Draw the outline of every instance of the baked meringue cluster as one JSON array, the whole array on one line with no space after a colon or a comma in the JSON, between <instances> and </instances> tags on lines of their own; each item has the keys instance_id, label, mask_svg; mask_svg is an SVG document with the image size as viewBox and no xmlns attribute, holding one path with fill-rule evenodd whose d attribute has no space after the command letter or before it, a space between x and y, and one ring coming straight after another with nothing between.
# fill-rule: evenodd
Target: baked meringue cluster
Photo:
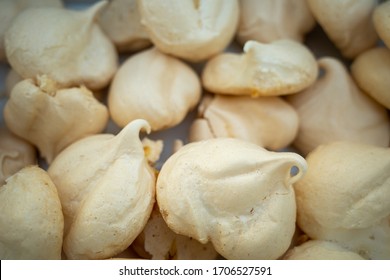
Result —
<instances>
[{"instance_id":1,"label":"baked meringue cluster","mask_svg":"<svg viewBox=\"0 0 390 280\"><path fill-rule=\"evenodd\" d=\"M5 93L1 98L0 147L0 259L55 259L86 260L107 259L202 260L206 259L333 260L390 259L390 78L390 38L390 2L319 0L212 0L127 0L93 1L83 9L74 9L65 1L48 1L0 0L0 61L9 68L4 81ZM336 55L317 53L307 39L316 25L321 27Z\"/></svg>"}]
</instances>

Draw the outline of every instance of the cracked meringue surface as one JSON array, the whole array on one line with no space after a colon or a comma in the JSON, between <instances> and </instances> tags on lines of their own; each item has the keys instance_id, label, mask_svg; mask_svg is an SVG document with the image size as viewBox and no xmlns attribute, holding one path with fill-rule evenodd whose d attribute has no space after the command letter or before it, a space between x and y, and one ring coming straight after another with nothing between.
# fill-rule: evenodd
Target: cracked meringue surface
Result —
<instances>
[{"instance_id":1,"label":"cracked meringue surface","mask_svg":"<svg viewBox=\"0 0 390 280\"><path fill-rule=\"evenodd\" d=\"M13 133L35 145L39 150L41 157L45 158L48 163L51 163L57 154L69 145L77 140L89 135L102 132L107 124L109 116L107 107L95 99L92 92L83 86L71 88L60 88L57 83L45 75L38 76L36 80L30 79L23 80L15 85L4 107L4 120L7 126Z\"/></svg>"}]
</instances>

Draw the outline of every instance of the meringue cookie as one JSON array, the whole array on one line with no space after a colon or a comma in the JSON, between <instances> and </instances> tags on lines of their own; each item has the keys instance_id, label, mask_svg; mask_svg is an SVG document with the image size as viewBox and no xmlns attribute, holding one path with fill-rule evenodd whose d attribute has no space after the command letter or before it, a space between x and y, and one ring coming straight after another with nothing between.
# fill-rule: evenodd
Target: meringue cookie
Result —
<instances>
[{"instance_id":1,"label":"meringue cookie","mask_svg":"<svg viewBox=\"0 0 390 280\"><path fill-rule=\"evenodd\" d=\"M300 43L288 39L275 41L269 44L264 44L254 41L248 41L244 46L244 53L240 54L226 53L218 55L208 61L203 71L202 76L203 86L209 91L214 93L238 95L267 96L273 96L290 94L295 93L306 88L316 81L318 73L318 68L316 60L313 54L307 47Z\"/></svg>"},{"instance_id":2,"label":"meringue cookie","mask_svg":"<svg viewBox=\"0 0 390 280\"><path fill-rule=\"evenodd\" d=\"M69 259L104 259L112 257L125 250L139 234L146 224L153 207L155 194L155 175L153 169L148 165L139 136L140 130L144 129L150 133L150 127L145 120L135 120L122 129L120 133L115 136L111 134L98 134L84 138L72 144L58 155L49 167L48 172L56 185L63 208L65 221L64 242L64 252Z\"/></svg>"},{"instance_id":3,"label":"meringue cookie","mask_svg":"<svg viewBox=\"0 0 390 280\"><path fill-rule=\"evenodd\" d=\"M9 27L13 19L20 13L26 9L30 8L43 7L55 7L59 8L63 7L62 0L32 0L34 1L28 0L1 0L0 3L0 61L4 61L6 59L4 43L4 36L6 31Z\"/></svg>"},{"instance_id":4,"label":"meringue cookie","mask_svg":"<svg viewBox=\"0 0 390 280\"><path fill-rule=\"evenodd\" d=\"M151 42L147 33L141 23L141 19L138 10L137 0L111 0L102 12L98 19L99 23L106 34L112 41L120 52L133 52L142 49L151 45Z\"/></svg>"},{"instance_id":5,"label":"meringue cookie","mask_svg":"<svg viewBox=\"0 0 390 280\"><path fill-rule=\"evenodd\" d=\"M218 255L211 243L202 244L197 241L186 236L175 234L166 224L159 211L157 206L155 206L152 212L151 216L142 232L132 244L132 248L141 256L148 259L161 260L167 259L184 260L197 260L216 259Z\"/></svg>"},{"instance_id":6,"label":"meringue cookie","mask_svg":"<svg viewBox=\"0 0 390 280\"><path fill-rule=\"evenodd\" d=\"M238 41L243 45L249 40L253 40L266 43L282 39L290 39L302 42L304 35L312 29L316 23L306 2L306 0L268 0L264 1L252 0L240 0L240 19L237 34Z\"/></svg>"},{"instance_id":7,"label":"meringue cookie","mask_svg":"<svg viewBox=\"0 0 390 280\"><path fill-rule=\"evenodd\" d=\"M321 145L306 157L309 168L305 177L294 185L297 202L297 224L310 238L332 241L368 259L390 259L390 203L390 148L384 148L371 145L349 142L335 142Z\"/></svg>"},{"instance_id":8,"label":"meringue cookie","mask_svg":"<svg viewBox=\"0 0 390 280\"><path fill-rule=\"evenodd\" d=\"M169 158L162 167L157 180L156 191L158 204L162 215L169 228L175 232L195 239L204 244L210 241L218 253L228 259L277 259L288 249L295 231L296 207L292 184L299 180L304 174L307 168L305 160L299 154L270 152L254 144L242 140L227 138L215 138L185 145ZM295 175L291 175L291 169L294 165L299 170Z\"/></svg>"},{"instance_id":9,"label":"meringue cookie","mask_svg":"<svg viewBox=\"0 0 390 280\"><path fill-rule=\"evenodd\" d=\"M282 259L291 260L365 260L361 256L355 253L344 248L336 243L320 240L311 240L304 243L289 250Z\"/></svg>"},{"instance_id":10,"label":"meringue cookie","mask_svg":"<svg viewBox=\"0 0 390 280\"><path fill-rule=\"evenodd\" d=\"M154 48L135 54L123 63L113 79L109 92L108 99L108 105L111 117L118 126L123 127L132 120L141 118L148 121L154 131L172 127L180 123L191 109L199 102L201 94L201 86L199 78L193 69L178 59L162 53Z\"/></svg>"},{"instance_id":11,"label":"meringue cookie","mask_svg":"<svg viewBox=\"0 0 390 280\"><path fill-rule=\"evenodd\" d=\"M293 144L298 150L304 154L308 153L318 146L322 144L340 140L344 140L370 144L384 147L388 147L390 139L390 121L386 109L372 99L359 89L349 74L345 66L339 60L329 57L325 57L318 60L319 65L324 71L324 75L311 87L297 94L293 95L287 97L287 101L297 110L300 120L300 125L298 134Z\"/></svg>"},{"instance_id":12,"label":"meringue cookie","mask_svg":"<svg viewBox=\"0 0 390 280\"><path fill-rule=\"evenodd\" d=\"M188 0L173 0L167 1L145 0L139 0L138 4L141 17L141 22L145 27L153 43L160 51L194 62L205 60L222 51L229 45L233 38L237 28L239 17L239 5L237 0L215 0L211 1L203 0L196 1Z\"/></svg>"},{"instance_id":13,"label":"meringue cookie","mask_svg":"<svg viewBox=\"0 0 390 280\"><path fill-rule=\"evenodd\" d=\"M12 22L5 35L5 47L8 60L13 69L24 78L34 78L38 75L48 74L63 87L78 86L82 84L91 89L100 89L107 86L117 69L118 57L114 46L102 31L95 20L100 10L106 5L108 1L100 1L85 11L77 11L54 8L41 8L29 9L18 15Z\"/></svg>"},{"instance_id":14,"label":"meringue cookie","mask_svg":"<svg viewBox=\"0 0 390 280\"><path fill-rule=\"evenodd\" d=\"M307 4L308 4L312 13L316 20L321 26L330 39L337 47L346 58L354 58L360 53L370 48L374 47L378 39L372 19L373 12L378 2L377 0L366 0L362 1L348 0L307 0Z\"/></svg>"},{"instance_id":15,"label":"meringue cookie","mask_svg":"<svg viewBox=\"0 0 390 280\"><path fill-rule=\"evenodd\" d=\"M254 98L247 96L237 96L215 95L213 97L207 96L203 99L202 103L198 110L200 115L192 124L190 128L189 137L190 142L219 137L231 137L249 141L265 148L273 150L277 150L287 147L294 139L298 131L299 120L298 115L293 107L279 97L260 97Z\"/></svg>"},{"instance_id":16,"label":"meringue cookie","mask_svg":"<svg viewBox=\"0 0 390 280\"><path fill-rule=\"evenodd\" d=\"M7 178L23 168L29 165L33 165L37 163L37 153L34 146L28 142L20 138L13 134L7 129L4 127L0 127L0 186L2 186Z\"/></svg>"},{"instance_id":17,"label":"meringue cookie","mask_svg":"<svg viewBox=\"0 0 390 280\"><path fill-rule=\"evenodd\" d=\"M39 259L44 260L57 259L61 259L62 244L64 221L60 202L56 188L46 171L36 166L29 166L22 169L12 176L7 179L6 184L0 187L0 259L20 259L25 260L30 259L34 260Z\"/></svg>"},{"instance_id":18,"label":"meringue cookie","mask_svg":"<svg viewBox=\"0 0 390 280\"><path fill-rule=\"evenodd\" d=\"M351 66L351 72L353 77L360 88L378 102L388 109L390 109L390 93L389 95L390 81L388 78L390 74L390 50L385 47L376 47L378 48L373 48L360 54L353 62Z\"/></svg>"},{"instance_id":19,"label":"meringue cookie","mask_svg":"<svg viewBox=\"0 0 390 280\"><path fill-rule=\"evenodd\" d=\"M59 88L57 84L46 75L38 77L36 81L29 79L21 81L14 87L8 100L4 108L4 119L7 126L13 133L37 146L41 156L50 164L55 156L66 147L77 140L89 135L101 132L105 127L108 121L108 111L106 107L95 99L91 91L84 87L63 89Z\"/></svg>"}]
</instances>

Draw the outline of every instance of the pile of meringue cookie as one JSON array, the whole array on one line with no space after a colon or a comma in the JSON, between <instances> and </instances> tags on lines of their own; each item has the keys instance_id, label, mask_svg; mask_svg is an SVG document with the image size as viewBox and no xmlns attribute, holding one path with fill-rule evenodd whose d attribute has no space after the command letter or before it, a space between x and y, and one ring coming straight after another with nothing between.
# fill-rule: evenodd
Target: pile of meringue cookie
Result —
<instances>
[{"instance_id":1,"label":"pile of meringue cookie","mask_svg":"<svg viewBox=\"0 0 390 280\"><path fill-rule=\"evenodd\" d=\"M390 1L288 0L124 0L98 1L81 10L70 9L61 1L0 0L0 60L11 67L6 79L6 94L0 138L0 259L332 259L390 259ZM343 58L316 55L305 42L305 38L315 27L320 28ZM162 140L153 140L147 135L176 128L191 112L197 112L188 128L186 139L178 139L170 148ZM172 153L160 168L155 165L166 148ZM109 125L117 127L117 133L107 133ZM240 47L239 51L229 51L232 44Z\"/></svg>"}]
</instances>

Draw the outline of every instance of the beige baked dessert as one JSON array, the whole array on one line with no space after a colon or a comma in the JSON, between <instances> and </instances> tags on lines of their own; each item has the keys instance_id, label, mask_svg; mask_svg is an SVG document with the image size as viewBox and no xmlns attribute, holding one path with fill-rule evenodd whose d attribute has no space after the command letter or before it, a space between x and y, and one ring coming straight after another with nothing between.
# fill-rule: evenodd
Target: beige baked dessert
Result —
<instances>
[{"instance_id":1,"label":"beige baked dessert","mask_svg":"<svg viewBox=\"0 0 390 280\"><path fill-rule=\"evenodd\" d=\"M27 79L20 82L14 87L9 98L6 103L4 109L4 120L8 128L14 133L20 137L34 144L38 149L41 155L50 164L55 156L66 147L77 140L89 135L102 132L108 121L108 108L94 98L93 93L83 86L71 88L61 88L55 82L45 75L43 76L38 76L36 80L31 79Z\"/></svg>"},{"instance_id":2,"label":"beige baked dessert","mask_svg":"<svg viewBox=\"0 0 390 280\"><path fill-rule=\"evenodd\" d=\"M335 58L325 57L318 60L319 66L325 72L311 87L297 94L289 96L287 99L297 111L300 119L300 125L298 134L293 144L301 152L305 155L321 144L339 140L345 140L375 145L385 147L389 147L390 135L390 121L386 109L360 90L353 80L343 63Z\"/></svg>"},{"instance_id":3,"label":"beige baked dessert","mask_svg":"<svg viewBox=\"0 0 390 280\"><path fill-rule=\"evenodd\" d=\"M390 203L390 148L386 148L370 145L344 141L331 143L320 146L309 154L306 159L309 167L306 176L294 184L297 202L297 222L300 228L311 238L335 242L367 259L390 259Z\"/></svg>"},{"instance_id":4,"label":"beige baked dessert","mask_svg":"<svg viewBox=\"0 0 390 280\"><path fill-rule=\"evenodd\" d=\"M373 13L372 20L376 31L381 40L382 40L389 49L390 46L390 37L389 33L390 27L390 3L387 1L383 1L383 3L382 3L376 7Z\"/></svg>"},{"instance_id":5,"label":"beige baked dessert","mask_svg":"<svg viewBox=\"0 0 390 280\"><path fill-rule=\"evenodd\" d=\"M316 60L312 52L303 44L290 40L285 39L266 44L254 41L249 41L245 43L242 54L230 53L220 54L207 61L202 73L202 82L204 87L210 92L222 94L259 96L275 96L291 94L295 93L308 87L316 80L318 72L318 68Z\"/></svg>"},{"instance_id":6,"label":"beige baked dessert","mask_svg":"<svg viewBox=\"0 0 390 280\"><path fill-rule=\"evenodd\" d=\"M64 251L68 259L105 259L113 257L128 248L145 226L152 210L155 198L155 172L148 164L139 135L141 129L150 132L150 125L145 120L135 120L122 129L117 135L107 134L98 134L84 138L72 144L58 155L49 167L48 172L57 187L63 210L65 220L64 241Z\"/></svg>"},{"instance_id":7,"label":"beige baked dessert","mask_svg":"<svg viewBox=\"0 0 390 280\"><path fill-rule=\"evenodd\" d=\"M351 73L358 86L365 92L378 102L388 109L390 109L390 81L388 78L390 74L390 50L385 47L376 47L378 48L373 48L360 54L353 62L351 66Z\"/></svg>"},{"instance_id":8,"label":"beige baked dessert","mask_svg":"<svg viewBox=\"0 0 390 280\"><path fill-rule=\"evenodd\" d=\"M147 224L141 233L132 244L132 247L137 254L145 259L164 260L174 259L177 260L201 260L216 259L218 255L211 243L203 244L200 243L196 240L183 235L179 235L172 231L166 224L157 206L155 205Z\"/></svg>"},{"instance_id":9,"label":"beige baked dessert","mask_svg":"<svg viewBox=\"0 0 390 280\"><path fill-rule=\"evenodd\" d=\"M322 240L310 240L302 244L291 249L284 255L283 259L288 260L365 260L360 255L356 253L346 249L336 243L331 242Z\"/></svg>"},{"instance_id":10,"label":"beige baked dessert","mask_svg":"<svg viewBox=\"0 0 390 280\"><path fill-rule=\"evenodd\" d=\"M98 19L98 21L106 35L113 41L119 52L133 52L147 47L151 45L151 42L147 33L141 23L140 13L139 15L137 0L112 0L102 11Z\"/></svg>"},{"instance_id":11,"label":"beige baked dessert","mask_svg":"<svg viewBox=\"0 0 390 280\"><path fill-rule=\"evenodd\" d=\"M240 0L240 18L237 33L237 40L243 45L250 40L266 43L282 39L290 39L302 42L305 34L312 30L316 23L305 0L264 0L260 1L256 0Z\"/></svg>"},{"instance_id":12,"label":"beige baked dessert","mask_svg":"<svg viewBox=\"0 0 390 280\"><path fill-rule=\"evenodd\" d=\"M29 166L22 169L7 179L6 183L0 187L0 259L19 260L52 260L61 259L61 253L63 237L64 220L59 199L56 188L46 171L36 166Z\"/></svg>"},{"instance_id":13,"label":"beige baked dessert","mask_svg":"<svg viewBox=\"0 0 390 280\"><path fill-rule=\"evenodd\" d=\"M24 140L10 132L6 127L0 127L0 186L2 186L7 178L23 168L29 165L33 165L37 163L37 152L34 146L30 143Z\"/></svg>"},{"instance_id":14,"label":"beige baked dessert","mask_svg":"<svg viewBox=\"0 0 390 280\"><path fill-rule=\"evenodd\" d=\"M246 96L209 95L204 97L201 104L198 108L198 117L192 122L189 132L189 141L191 142L220 137L228 137L246 140L271 150L278 150L287 147L295 138L298 131L299 122L297 113L293 107L279 97L260 97L254 98Z\"/></svg>"},{"instance_id":15,"label":"beige baked dessert","mask_svg":"<svg viewBox=\"0 0 390 280\"><path fill-rule=\"evenodd\" d=\"M378 2L377 0L363 0L359 1L353 0L346 0L342 1L338 0L306 0L312 13L316 20L321 26L329 38L341 52L344 57L352 59L362 52L371 48L374 47L378 40L377 34L375 30L372 18L374 10Z\"/></svg>"},{"instance_id":16,"label":"beige baked dessert","mask_svg":"<svg viewBox=\"0 0 390 280\"><path fill-rule=\"evenodd\" d=\"M211 242L218 253L227 259L277 259L288 249L295 231L296 208L294 191L292 185L304 175L307 167L304 159L296 153L269 152L255 144L241 140L229 138L215 138L185 145L175 153L163 164L157 180L156 190L158 206L163 217L169 228L178 234L184 235L197 240L204 244ZM297 168L296 174L290 174L293 167Z\"/></svg>"},{"instance_id":17,"label":"beige baked dessert","mask_svg":"<svg viewBox=\"0 0 390 280\"><path fill-rule=\"evenodd\" d=\"M92 90L100 89L107 86L117 69L117 55L114 45L102 31L96 21L99 12L107 5L107 1L100 1L84 11L78 11L55 8L43 8L29 9L17 16L12 22L5 35L5 47L7 59L14 70L24 78L34 78L38 75L48 74L63 87L67 87L84 85Z\"/></svg>"},{"instance_id":18,"label":"beige baked dessert","mask_svg":"<svg viewBox=\"0 0 390 280\"><path fill-rule=\"evenodd\" d=\"M234 37L237 28L239 17L239 5L237 0L215 0L211 1L205 0L194 1L190 0L170 0L166 1L150 0L139 0L138 4L141 17L141 22L144 26L151 40L160 51L194 62L205 60L221 52L227 47Z\"/></svg>"},{"instance_id":19,"label":"beige baked dessert","mask_svg":"<svg viewBox=\"0 0 390 280\"><path fill-rule=\"evenodd\" d=\"M59 8L63 7L62 0L32 0L34 1L28 0L1 0L0 3L0 61L5 61L6 59L4 43L4 35L6 31L10 25L13 19L20 13L26 9L40 7L54 7Z\"/></svg>"},{"instance_id":20,"label":"beige baked dessert","mask_svg":"<svg viewBox=\"0 0 390 280\"><path fill-rule=\"evenodd\" d=\"M201 93L201 87L200 80L195 71L182 61L174 57L165 54L161 52L156 48L152 48L136 54L128 58L121 66L115 76L110 87L108 98L108 105L111 117L118 126L123 127L133 120L141 118L147 120L150 124L153 131L159 130L171 127L176 125L182 121L190 110L196 106L200 99Z\"/></svg>"}]
</instances>

